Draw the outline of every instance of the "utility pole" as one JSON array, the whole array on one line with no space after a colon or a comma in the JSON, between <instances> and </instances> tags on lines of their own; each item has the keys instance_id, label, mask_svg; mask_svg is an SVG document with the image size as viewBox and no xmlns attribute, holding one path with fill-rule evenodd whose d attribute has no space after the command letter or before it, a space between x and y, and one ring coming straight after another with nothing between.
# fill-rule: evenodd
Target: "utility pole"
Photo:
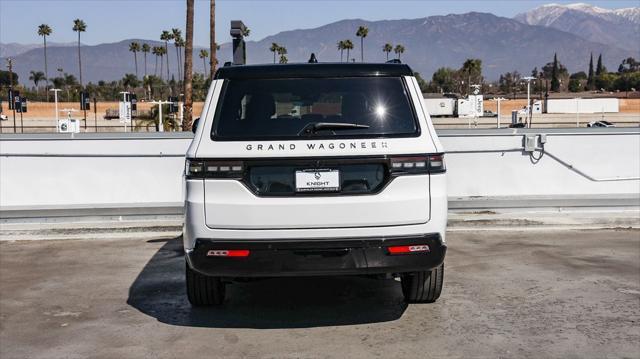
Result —
<instances>
[{"instance_id":1,"label":"utility pole","mask_svg":"<svg viewBox=\"0 0 640 359\"><path fill-rule=\"evenodd\" d=\"M499 129L501 126L501 101L504 100L505 100L505 98L499 97L493 99L497 101L497 128Z\"/></svg>"},{"instance_id":2,"label":"utility pole","mask_svg":"<svg viewBox=\"0 0 640 359\"><path fill-rule=\"evenodd\" d=\"M20 105L21 103L20 114L20 119L21 129L21 133L24 133L23 116L23 109L22 104L26 98L21 98Z\"/></svg>"},{"instance_id":3,"label":"utility pole","mask_svg":"<svg viewBox=\"0 0 640 359\"><path fill-rule=\"evenodd\" d=\"M528 125L529 129L531 126L531 122L532 116L530 102L530 86L531 80L535 80L535 77L529 76L522 78L527 81L527 103L526 110L527 108Z\"/></svg>"},{"instance_id":4,"label":"utility pole","mask_svg":"<svg viewBox=\"0 0 640 359\"><path fill-rule=\"evenodd\" d=\"M576 101L576 127L579 128L580 126L580 110L579 105L581 97L580 99L579 97L575 99Z\"/></svg>"},{"instance_id":5,"label":"utility pole","mask_svg":"<svg viewBox=\"0 0 640 359\"><path fill-rule=\"evenodd\" d=\"M93 98L94 108L94 118L95 130L96 134L98 132L97 117L97 101L96 97Z\"/></svg>"},{"instance_id":6,"label":"utility pole","mask_svg":"<svg viewBox=\"0 0 640 359\"><path fill-rule=\"evenodd\" d=\"M185 105L184 98L184 94L180 94L179 99L183 99L182 100L178 102L179 108L179 123L181 127L182 127L184 119L184 103Z\"/></svg>"},{"instance_id":7,"label":"utility pole","mask_svg":"<svg viewBox=\"0 0 640 359\"><path fill-rule=\"evenodd\" d=\"M55 109L56 127L58 124L59 117L58 112L58 92L62 90L60 89L55 88L48 90L54 92Z\"/></svg>"},{"instance_id":8,"label":"utility pole","mask_svg":"<svg viewBox=\"0 0 640 359\"><path fill-rule=\"evenodd\" d=\"M157 104L158 106L159 112L158 131L159 132L164 132L163 125L162 109L162 105L171 103L173 102L167 101L154 101L150 102L153 104Z\"/></svg>"},{"instance_id":9,"label":"utility pole","mask_svg":"<svg viewBox=\"0 0 640 359\"><path fill-rule=\"evenodd\" d=\"M12 93L11 100L14 103L10 104L10 105L12 109L13 117L13 125L14 133L18 132L17 131L16 119L15 110L15 104L13 92L13 73L12 71L13 59L9 58L7 59L8 65L7 65L9 72L9 76L10 84L9 91Z\"/></svg>"}]
</instances>

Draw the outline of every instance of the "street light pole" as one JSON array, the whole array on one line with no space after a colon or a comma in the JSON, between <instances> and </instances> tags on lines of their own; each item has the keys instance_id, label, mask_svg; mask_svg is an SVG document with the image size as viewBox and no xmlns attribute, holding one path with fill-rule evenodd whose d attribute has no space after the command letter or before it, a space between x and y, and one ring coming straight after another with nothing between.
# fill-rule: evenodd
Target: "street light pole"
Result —
<instances>
[{"instance_id":1,"label":"street light pole","mask_svg":"<svg viewBox=\"0 0 640 359\"><path fill-rule=\"evenodd\" d=\"M493 99L497 101L497 128L499 129L501 126L501 101L504 100L505 100L505 98L499 97Z\"/></svg>"},{"instance_id":2,"label":"street light pole","mask_svg":"<svg viewBox=\"0 0 640 359\"><path fill-rule=\"evenodd\" d=\"M580 127L580 110L579 106L580 98L576 98L576 126L577 128Z\"/></svg>"},{"instance_id":3,"label":"street light pole","mask_svg":"<svg viewBox=\"0 0 640 359\"><path fill-rule=\"evenodd\" d=\"M158 105L159 113L158 132L164 132L162 117L162 105L171 103L173 102L167 101L152 101L151 104L156 104Z\"/></svg>"},{"instance_id":4,"label":"street light pole","mask_svg":"<svg viewBox=\"0 0 640 359\"><path fill-rule=\"evenodd\" d=\"M58 107L58 92L62 90L55 88L48 90L54 92L55 111L56 126L57 128L59 120Z\"/></svg>"},{"instance_id":5,"label":"street light pole","mask_svg":"<svg viewBox=\"0 0 640 359\"><path fill-rule=\"evenodd\" d=\"M9 58L7 60L8 65L7 65L9 72L9 77L10 85L9 90L12 94L13 92L13 74L12 69L13 63L13 59ZM14 133L17 133L17 129L15 111L15 95L16 94L12 95L10 101L14 103L12 103L8 105L12 108L13 118L13 127Z\"/></svg>"},{"instance_id":6,"label":"street light pole","mask_svg":"<svg viewBox=\"0 0 640 359\"><path fill-rule=\"evenodd\" d=\"M527 122L528 122L528 126L530 129L531 125L531 121L532 113L531 115L530 96L530 86L531 80L535 80L536 78L531 76L527 76L527 77L522 78L527 81L527 105L526 107L527 111L527 115L529 118Z\"/></svg>"}]
</instances>

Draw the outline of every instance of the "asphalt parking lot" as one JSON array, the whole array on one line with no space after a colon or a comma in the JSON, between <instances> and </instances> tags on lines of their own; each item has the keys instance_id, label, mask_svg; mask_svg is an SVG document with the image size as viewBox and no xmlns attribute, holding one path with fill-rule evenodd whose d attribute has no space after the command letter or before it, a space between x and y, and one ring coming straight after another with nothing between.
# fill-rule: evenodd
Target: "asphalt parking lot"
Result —
<instances>
[{"instance_id":1,"label":"asphalt parking lot","mask_svg":"<svg viewBox=\"0 0 640 359\"><path fill-rule=\"evenodd\" d=\"M640 230L496 231L456 231L449 233L444 292L437 304L407 305L403 302L399 281L348 277L276 279L230 285L226 304L216 309L191 309L184 294L182 250L178 239L133 239L0 242L0 358L235 357L276 358L504 357L569 358L640 357Z\"/></svg>"}]
</instances>

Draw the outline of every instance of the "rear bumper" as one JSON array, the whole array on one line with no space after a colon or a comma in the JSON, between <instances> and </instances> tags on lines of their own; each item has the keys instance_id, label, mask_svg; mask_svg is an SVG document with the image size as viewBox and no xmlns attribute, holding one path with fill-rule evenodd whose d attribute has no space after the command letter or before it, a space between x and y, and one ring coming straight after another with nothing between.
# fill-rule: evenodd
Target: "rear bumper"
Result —
<instances>
[{"instance_id":1,"label":"rear bumper","mask_svg":"<svg viewBox=\"0 0 640 359\"><path fill-rule=\"evenodd\" d=\"M399 273L431 270L444 262L446 247L438 233L394 237L356 238L334 240L328 239L238 241L203 239L197 239L193 249L186 252L186 259L191 268L206 275L225 277L272 277L295 276L336 275L355 275ZM397 255L390 255L386 249L390 246L413 245L429 245L429 252L421 252ZM220 250L222 249L247 249L251 252L248 257L211 257L206 254L211 250Z\"/></svg>"}]
</instances>

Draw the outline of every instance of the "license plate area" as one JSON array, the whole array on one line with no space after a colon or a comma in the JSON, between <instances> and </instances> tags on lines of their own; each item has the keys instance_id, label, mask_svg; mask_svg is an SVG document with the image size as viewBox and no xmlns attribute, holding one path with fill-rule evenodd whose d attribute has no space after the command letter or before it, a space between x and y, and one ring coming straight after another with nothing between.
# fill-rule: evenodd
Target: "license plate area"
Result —
<instances>
[{"instance_id":1,"label":"license plate area","mask_svg":"<svg viewBox=\"0 0 640 359\"><path fill-rule=\"evenodd\" d=\"M308 169L306 170L297 170L295 173L295 186L296 192L340 192L340 171L333 169Z\"/></svg>"}]
</instances>

